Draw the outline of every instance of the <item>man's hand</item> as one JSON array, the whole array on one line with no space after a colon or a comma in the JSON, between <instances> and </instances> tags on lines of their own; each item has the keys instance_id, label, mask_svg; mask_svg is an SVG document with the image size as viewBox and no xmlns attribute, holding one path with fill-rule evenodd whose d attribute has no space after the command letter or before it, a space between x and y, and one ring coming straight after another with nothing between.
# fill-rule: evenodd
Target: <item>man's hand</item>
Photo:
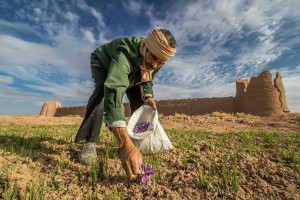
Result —
<instances>
[{"instance_id":1,"label":"man's hand","mask_svg":"<svg viewBox=\"0 0 300 200\"><path fill-rule=\"evenodd\" d=\"M134 145L129 137L128 132L127 134L127 129L123 127L111 127L111 129L118 142L120 150L120 157L122 164L122 166L126 172L127 177L130 178L135 178L137 174L141 174L141 168L138 164L138 159L141 163L143 163L143 159L141 154L137 148Z\"/></svg>"},{"instance_id":2,"label":"man's hand","mask_svg":"<svg viewBox=\"0 0 300 200\"><path fill-rule=\"evenodd\" d=\"M157 107L155 101L151 98L147 98L144 103L144 104L152 106L154 110L157 110Z\"/></svg>"}]
</instances>

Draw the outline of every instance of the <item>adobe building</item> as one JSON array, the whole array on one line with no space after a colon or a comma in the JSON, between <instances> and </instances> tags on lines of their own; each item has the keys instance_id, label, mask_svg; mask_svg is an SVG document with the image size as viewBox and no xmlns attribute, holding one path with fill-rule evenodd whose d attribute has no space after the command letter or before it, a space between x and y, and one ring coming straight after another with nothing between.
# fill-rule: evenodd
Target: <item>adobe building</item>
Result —
<instances>
[{"instance_id":1,"label":"adobe building","mask_svg":"<svg viewBox=\"0 0 300 200\"><path fill-rule=\"evenodd\" d=\"M216 111L229 113L244 112L242 113L263 116L269 116L275 114L289 113L290 111L287 106L285 92L280 73L277 71L276 78L272 81L272 74L268 71L264 71L259 76L250 78L251 81L238 79L236 81L236 97L208 98L179 99L167 100L162 100L156 101L158 112L164 116L173 115L176 113L190 115L199 115L208 114ZM43 107L40 115L45 116L53 116L58 117L70 115L79 115L84 118L86 106L61 107L60 102L46 102ZM126 118L131 116L131 112L129 103L124 103L125 113Z\"/></svg>"},{"instance_id":2,"label":"adobe building","mask_svg":"<svg viewBox=\"0 0 300 200\"><path fill-rule=\"evenodd\" d=\"M47 116L54 117L56 113L58 108L61 108L61 103L57 102L45 102L43 105L42 109L40 113L41 116Z\"/></svg>"},{"instance_id":3,"label":"adobe building","mask_svg":"<svg viewBox=\"0 0 300 200\"><path fill-rule=\"evenodd\" d=\"M251 77L250 82L246 79L247 80L236 79L236 95L234 99L234 106L235 112L241 112L249 114L257 115L262 116L269 116L273 114L278 114L289 113L290 111L287 106L285 92L283 84L280 73L278 71L273 85L272 74L268 71L264 71L257 77Z\"/></svg>"}]
</instances>

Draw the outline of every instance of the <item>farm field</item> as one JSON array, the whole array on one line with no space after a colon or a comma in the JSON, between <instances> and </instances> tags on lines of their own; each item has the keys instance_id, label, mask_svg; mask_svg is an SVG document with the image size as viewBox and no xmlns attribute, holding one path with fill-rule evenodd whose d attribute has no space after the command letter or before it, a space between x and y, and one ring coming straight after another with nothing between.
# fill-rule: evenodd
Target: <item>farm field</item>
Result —
<instances>
[{"instance_id":1,"label":"farm field","mask_svg":"<svg viewBox=\"0 0 300 200\"><path fill-rule=\"evenodd\" d=\"M244 115L231 115L219 113L209 115L199 116L189 116L176 114L175 116L160 116L160 121L175 148L174 150L152 155L144 155L144 162L152 165L155 175L151 177L151 184L141 184L141 176L133 180L128 180L118 158L117 142L111 132L105 126L101 131L97 146L98 159L91 167L79 164L78 157L82 144L74 144L73 140L83 118L74 116L66 117L14 116L0 116L0 198L7 199L248 199L300 199L300 114L269 117L260 117Z\"/></svg>"}]
</instances>

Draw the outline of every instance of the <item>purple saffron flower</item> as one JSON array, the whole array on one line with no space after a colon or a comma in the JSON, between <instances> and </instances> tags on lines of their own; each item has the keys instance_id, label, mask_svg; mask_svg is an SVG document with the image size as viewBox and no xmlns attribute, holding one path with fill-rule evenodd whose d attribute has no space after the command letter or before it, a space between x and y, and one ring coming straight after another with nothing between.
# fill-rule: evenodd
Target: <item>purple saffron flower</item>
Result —
<instances>
[{"instance_id":1,"label":"purple saffron flower","mask_svg":"<svg viewBox=\"0 0 300 200\"><path fill-rule=\"evenodd\" d=\"M146 123L148 122L140 122L142 123L137 123L134 128L133 132L136 133L138 133L145 132L148 128L150 124L150 122Z\"/></svg>"},{"instance_id":2,"label":"purple saffron flower","mask_svg":"<svg viewBox=\"0 0 300 200\"><path fill-rule=\"evenodd\" d=\"M145 171L142 170L142 178L141 182L144 183L147 181L148 185L149 184L151 183L150 178L151 175L155 175L155 172L152 171L152 165L148 165L150 166L148 168L147 163L145 163Z\"/></svg>"}]
</instances>

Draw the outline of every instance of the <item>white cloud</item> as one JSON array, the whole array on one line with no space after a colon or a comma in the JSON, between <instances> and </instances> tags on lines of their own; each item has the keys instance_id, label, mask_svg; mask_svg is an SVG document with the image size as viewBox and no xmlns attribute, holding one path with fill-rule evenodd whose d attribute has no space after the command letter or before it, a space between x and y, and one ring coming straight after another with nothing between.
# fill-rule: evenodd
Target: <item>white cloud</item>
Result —
<instances>
[{"instance_id":1,"label":"white cloud","mask_svg":"<svg viewBox=\"0 0 300 200\"><path fill-rule=\"evenodd\" d=\"M45 102L37 102L36 105L41 106L43 106Z\"/></svg>"},{"instance_id":2,"label":"white cloud","mask_svg":"<svg viewBox=\"0 0 300 200\"><path fill-rule=\"evenodd\" d=\"M300 19L300 12L296 12L299 1L294 0L288 1L248 1L217 0L213 1L190 1L183 4L174 4L174 7L166 11L166 18L157 18L154 12L148 12L149 18L153 27L158 26L170 30L174 35L177 41L177 52L174 58L166 63L164 76L159 76L160 80L156 80L159 84L162 82L169 84L159 87L155 86L155 89L159 91L157 96L162 99L171 97L184 98L197 94L201 97L212 97L221 94L225 96L234 95L236 78L248 78L252 76L257 76L264 70L266 65L271 62L276 60L284 52L289 50L295 43L299 43L299 27L294 27L294 33L281 32L280 29L284 20L288 19L292 19L299 23ZM300 99L295 87L295 85L300 85L296 79L300 80L299 76L294 74L293 76L287 74L284 83L286 88L287 100L290 107L299 111L299 103L295 99ZM289 34L296 36L283 45L274 37L279 34L281 39ZM228 65L218 58L226 56L234 58ZM234 44L240 51L234 51L228 42ZM226 88L227 84L232 85L231 89ZM249 37L256 34L255 38ZM246 43L237 43L239 41Z\"/></svg>"},{"instance_id":3,"label":"white cloud","mask_svg":"<svg viewBox=\"0 0 300 200\"><path fill-rule=\"evenodd\" d=\"M241 54L236 57L236 61L234 63L236 66L236 74L238 75L242 75L245 71L246 70L250 70L245 67L251 66L251 70L250 74L256 74L261 72L266 64L277 59L287 48L285 47L280 47L277 42L273 41L273 34L266 34L265 36L261 37L260 36L260 41L258 45L257 46L252 48L244 46L242 51Z\"/></svg>"},{"instance_id":4,"label":"white cloud","mask_svg":"<svg viewBox=\"0 0 300 200\"><path fill-rule=\"evenodd\" d=\"M64 67L66 72L71 73L77 73L82 70L82 68L89 64L89 56L86 52L88 48L86 44L81 45L81 42L76 41L75 38L71 38L67 35L59 36L56 41L65 39L61 47L52 47L47 45L30 42L25 41L17 38L5 35L0 35L0 52L1 50L0 59L0 65L5 67L6 66L24 66L22 67L34 65L48 64L56 66ZM75 48L76 45L81 46L81 49ZM32 68L30 67L26 67L26 71ZM11 68L12 73L15 73L13 68ZM70 47L66 46L69 41ZM44 71L41 68L36 70Z\"/></svg>"},{"instance_id":5,"label":"white cloud","mask_svg":"<svg viewBox=\"0 0 300 200\"><path fill-rule=\"evenodd\" d=\"M209 54L217 49L220 50L211 57L211 62L217 57L228 54L228 50L222 47L226 41L227 42L230 36L238 40L242 33L242 28L248 26L251 30L262 34L263 45L259 45L252 51L261 51L257 54L261 54L265 50L264 56L258 59L258 63L260 63L264 60L269 61L280 55L269 51L271 49L279 46L273 41L273 37L280 25L280 20L290 15L286 10L279 12L277 11L287 7L286 3L278 3L278 1L256 1L252 2L244 1L224 1L219 0L210 2L201 1L193 2L187 5L183 12L176 12L176 10L171 13L167 12L167 16L165 20L157 19L152 16L152 26L159 25L171 30L174 34L178 42L178 47L179 53L187 46L196 46L200 49L204 46L212 51L205 51ZM243 54L249 54L249 58L253 52L247 51ZM200 36L198 40L192 39L198 36ZM183 8L178 8L176 9L180 10ZM240 60L244 60L243 56ZM294 7L291 4L289 7Z\"/></svg>"},{"instance_id":6,"label":"white cloud","mask_svg":"<svg viewBox=\"0 0 300 200\"><path fill-rule=\"evenodd\" d=\"M194 89L177 86L178 87L172 86L159 84L155 84L154 87L154 93L155 99L161 100L164 99L176 99L185 98L216 97L222 97L235 96L235 81L234 83L230 83L221 85L212 85L206 86L199 88Z\"/></svg>"},{"instance_id":7,"label":"white cloud","mask_svg":"<svg viewBox=\"0 0 300 200\"><path fill-rule=\"evenodd\" d=\"M65 61L57 59L59 57L59 53L57 52L55 48L40 44L29 42L13 37L6 35L0 35L0 44L1 42L0 51L2 52L0 55L1 65L12 65L10 64L17 65L30 65L44 62L48 62L52 64L57 64L62 65ZM47 55L51 55L55 57L56 59L51 58L47 57ZM16 54L20 55L21 56L16 56Z\"/></svg>"},{"instance_id":8,"label":"white cloud","mask_svg":"<svg viewBox=\"0 0 300 200\"><path fill-rule=\"evenodd\" d=\"M87 5L84 1L80 0L78 3L79 8L80 8L88 13L91 13L97 20L98 24L101 29L106 27L106 25L104 21L101 13L96 10L96 9L92 7Z\"/></svg>"},{"instance_id":9,"label":"white cloud","mask_svg":"<svg viewBox=\"0 0 300 200\"><path fill-rule=\"evenodd\" d=\"M294 28L290 33L280 32L283 20L291 18L299 21L300 13L298 9L300 5L300 1L296 0L278 1L265 1L227 0L180 1L174 2L173 6L166 10L166 16L155 13L155 6L139 0L130 0L122 3L127 12L137 15L146 15L151 22L148 30L134 29L136 35L146 36L155 25L168 29L174 34L177 41L178 50L174 58L167 62L163 72L156 81L155 89L156 97L160 99L175 98L206 97L218 97L234 95L236 78L246 78L259 75L267 64L275 60L293 45L299 42L299 26ZM29 19L28 23L13 22L0 20L0 27L37 36L50 44L41 44L2 34L0 38L0 61L1 71L15 78L32 81L34 83L25 85L33 89L51 92L54 98L61 100L86 100L89 96L90 90L86 90L89 84L77 81L73 81L68 77L64 84L56 84L42 79L48 74L47 78L65 74L76 79L83 76L90 76L89 61L90 54L97 44L103 44L112 36L107 34L110 27L105 23L103 15L96 7L89 6L85 1L73 2L61 5L54 1L45 0L38 3L26 4L16 11L15 15L17 19ZM289 105L291 109L300 109L297 105L297 90L293 84L299 80L299 76L292 73L283 76ZM86 14L96 20L97 26L89 27L85 24L84 28L78 23ZM2 85L3 91L13 90L7 95L28 95L17 90ZM282 46L279 41L275 41L275 36L283 38L288 34L294 36ZM251 34L257 34L257 40L250 45L242 42L249 41ZM229 63L224 63L221 57L229 57L234 60ZM13 78L2 76L4 84L8 84ZM71 9L77 6L81 9L80 14ZM229 45L233 44L239 47L238 52ZM44 102L37 97L35 102ZM44 32L37 32L42 28ZM31 21L38 25L32 25Z\"/></svg>"},{"instance_id":10,"label":"white cloud","mask_svg":"<svg viewBox=\"0 0 300 200\"><path fill-rule=\"evenodd\" d=\"M34 11L36 15L41 15L42 14L42 10L39 8L34 8Z\"/></svg>"},{"instance_id":11,"label":"white cloud","mask_svg":"<svg viewBox=\"0 0 300 200\"><path fill-rule=\"evenodd\" d=\"M11 77L7 76L0 75L0 97L1 101L0 108L0 115L8 115L31 114L39 114L39 113L44 102L51 101L61 102L68 101L75 101L77 102L82 101L87 102L88 99L92 92L93 84L91 80L88 80L84 82L79 82L76 80L66 80L66 82L62 84L56 84L50 81L44 81L40 80L43 86L39 85L26 84L23 86L36 90L43 91L52 93L53 94L48 94L36 92L23 91L14 87L6 86L14 81ZM37 79L33 82L37 83ZM37 75L33 75L34 78Z\"/></svg>"},{"instance_id":12,"label":"white cloud","mask_svg":"<svg viewBox=\"0 0 300 200\"><path fill-rule=\"evenodd\" d=\"M84 30L82 31L85 39L89 42L93 44L97 43L96 42L93 32L88 30Z\"/></svg>"},{"instance_id":13,"label":"white cloud","mask_svg":"<svg viewBox=\"0 0 300 200\"><path fill-rule=\"evenodd\" d=\"M170 30L174 35L177 41L178 50L175 56L170 62L169 69L174 75L171 80L176 80L171 85L177 83L181 85L188 86L194 85L194 82L199 82L206 85L204 81L215 80L223 79L220 83L231 81L233 77L248 76L257 75L262 72L266 64L277 59L284 51L289 49L291 46L280 46L278 42L274 41L274 37L278 32L282 20L291 16L290 11L294 5L299 4L292 0L289 5L283 1L247 1L217 0L215 1L199 1L186 3L185 8L182 8L182 4L166 14L166 18L162 20L155 17L155 14L150 14L151 24L154 26L159 26ZM246 38L252 33L257 33L260 37L260 41L252 43L252 47L248 44L235 44L240 48L240 52L232 52L226 43L229 42L248 40L252 42L250 38ZM227 65L218 60L222 56L227 56L235 58L231 65L236 68L226 72ZM194 47L195 50L189 51L190 47ZM219 71L225 71L221 75Z\"/></svg>"},{"instance_id":14,"label":"white cloud","mask_svg":"<svg viewBox=\"0 0 300 200\"><path fill-rule=\"evenodd\" d=\"M3 106L3 102L12 102L10 103L17 102L22 102L31 101L36 99L39 98L40 94L39 94L28 92L21 91L13 87L9 86L6 85L9 84L13 82L13 80L11 77L5 76L1 76L0 79L5 81L0 81L0 89L1 93L0 94L1 103ZM2 79L3 78L5 79Z\"/></svg>"},{"instance_id":15,"label":"white cloud","mask_svg":"<svg viewBox=\"0 0 300 200\"><path fill-rule=\"evenodd\" d=\"M42 108L40 104L37 103L41 102L52 101L56 101L56 99L50 96L38 94L39 93L21 91L17 89L14 87L6 86L6 83L2 84L0 80L0 92L1 90L0 97L1 101L0 108L0 115L7 115L36 114L34 115L39 114L39 113L41 109Z\"/></svg>"},{"instance_id":16,"label":"white cloud","mask_svg":"<svg viewBox=\"0 0 300 200\"><path fill-rule=\"evenodd\" d=\"M13 78L12 78L9 76L0 75L0 83L9 84L10 84L14 82Z\"/></svg>"},{"instance_id":17,"label":"white cloud","mask_svg":"<svg viewBox=\"0 0 300 200\"><path fill-rule=\"evenodd\" d=\"M17 22L11 22L5 21L0 19L0 28L1 26L6 28L7 29L12 29L17 31L21 31L26 33L35 35L36 36L41 37L41 34L31 25L23 23Z\"/></svg>"},{"instance_id":18,"label":"white cloud","mask_svg":"<svg viewBox=\"0 0 300 200\"><path fill-rule=\"evenodd\" d=\"M89 97L92 93L93 88L93 84L92 81L88 80L84 82L70 81L64 84L59 84L48 82L47 85L43 86L39 85L34 85L26 84L26 86L32 89L37 90L44 91L52 93L52 98L55 98L57 102L58 101L62 102L63 101L87 101Z\"/></svg>"},{"instance_id":19,"label":"white cloud","mask_svg":"<svg viewBox=\"0 0 300 200\"><path fill-rule=\"evenodd\" d=\"M126 11L130 14L139 15L142 10L143 6L145 6L141 1L137 0L125 0L127 1L122 1L122 4Z\"/></svg>"},{"instance_id":20,"label":"white cloud","mask_svg":"<svg viewBox=\"0 0 300 200\"><path fill-rule=\"evenodd\" d=\"M70 2L66 4L61 4L53 1L49 4L47 0L36 3L29 3L23 6L19 9L14 9L16 22L13 22L0 19L0 27L8 32L0 34L0 61L1 71L9 75L0 77L1 100L2 104L12 105L12 113L18 113L14 106L19 102L28 105L36 105L40 106L41 102L50 101L85 101L89 98L93 85L90 79L90 66L89 62L90 54L95 48L96 43L103 43L107 41L106 37L105 22L103 21L102 14L94 8L89 6L83 1L76 3ZM80 19L78 13L74 13L74 7L78 6L83 10L79 13L93 16L97 22L96 28L99 32L97 40L93 34L94 27L83 27L78 23ZM22 80L26 80L27 84L23 86L36 90L36 92L27 92L5 85L13 82L13 78ZM37 42L29 41L13 36L8 35L11 30L27 35L32 35ZM2 114L10 112L2 106L0 109ZM43 91L48 92L51 94L40 93L37 91ZM78 81L79 78L87 80L86 82ZM61 84L55 83L57 78ZM42 41L35 37L38 36Z\"/></svg>"},{"instance_id":21,"label":"white cloud","mask_svg":"<svg viewBox=\"0 0 300 200\"><path fill-rule=\"evenodd\" d=\"M65 16L67 20L68 19L70 22L74 23L77 23L80 18L77 14L73 13L68 11Z\"/></svg>"}]
</instances>

